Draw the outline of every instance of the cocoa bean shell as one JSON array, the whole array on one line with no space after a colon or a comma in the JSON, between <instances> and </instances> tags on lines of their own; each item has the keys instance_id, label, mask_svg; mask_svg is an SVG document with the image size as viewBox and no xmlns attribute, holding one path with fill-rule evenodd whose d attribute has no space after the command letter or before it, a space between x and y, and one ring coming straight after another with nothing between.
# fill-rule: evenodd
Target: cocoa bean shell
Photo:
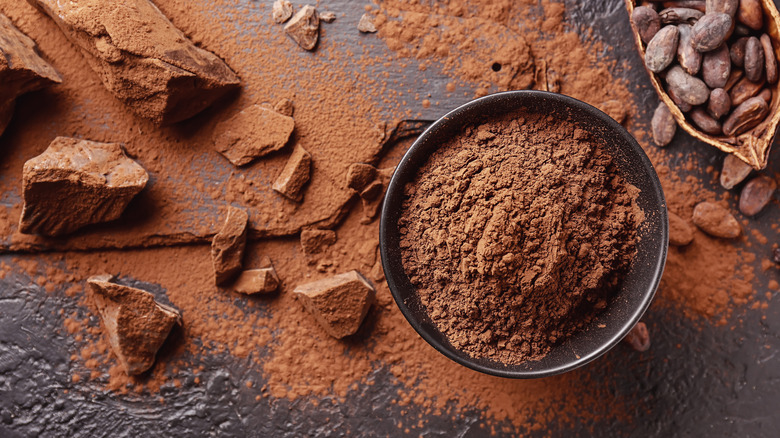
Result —
<instances>
[{"instance_id":1,"label":"cocoa bean shell","mask_svg":"<svg viewBox=\"0 0 780 438\"><path fill-rule=\"evenodd\" d=\"M697 21L693 28L693 36L692 36L694 47L701 52L707 52L717 48L726 41L733 31L734 25L734 21L728 14L720 13L706 14Z\"/></svg>"},{"instance_id":2,"label":"cocoa bean shell","mask_svg":"<svg viewBox=\"0 0 780 438\"><path fill-rule=\"evenodd\" d=\"M754 82L759 81L763 73L765 62L763 48L758 38L754 37L750 37L747 42L745 48L744 67L745 77Z\"/></svg>"},{"instance_id":3,"label":"cocoa bean shell","mask_svg":"<svg viewBox=\"0 0 780 438\"><path fill-rule=\"evenodd\" d=\"M703 55L702 65L701 69L702 73L702 77L707 86L711 88L721 88L725 86L730 75L731 69L731 63L728 45L724 43L718 48Z\"/></svg>"},{"instance_id":4,"label":"cocoa bean shell","mask_svg":"<svg viewBox=\"0 0 780 438\"><path fill-rule=\"evenodd\" d=\"M667 26L658 31L647 46L645 54L645 62L648 69L653 72L657 73L662 71L668 67L672 62L676 53L679 39L679 31L677 26Z\"/></svg>"},{"instance_id":5,"label":"cocoa bean shell","mask_svg":"<svg viewBox=\"0 0 780 438\"><path fill-rule=\"evenodd\" d=\"M736 107L723 124L723 131L726 136L734 136L739 135L751 129L756 126L764 120L769 111L769 107L765 100L759 97L752 97Z\"/></svg>"},{"instance_id":6,"label":"cocoa bean shell","mask_svg":"<svg viewBox=\"0 0 780 438\"><path fill-rule=\"evenodd\" d=\"M739 204L740 212L747 216L753 216L762 211L771 200L777 188L777 182L772 178L764 175L760 175L749 181L743 188L740 195Z\"/></svg>"}]
</instances>

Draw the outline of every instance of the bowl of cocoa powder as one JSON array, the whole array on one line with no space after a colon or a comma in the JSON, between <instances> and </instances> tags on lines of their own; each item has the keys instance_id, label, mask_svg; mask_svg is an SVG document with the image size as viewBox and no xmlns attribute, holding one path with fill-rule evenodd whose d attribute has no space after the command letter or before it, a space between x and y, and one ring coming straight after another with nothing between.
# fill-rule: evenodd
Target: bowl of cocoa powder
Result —
<instances>
[{"instance_id":1,"label":"bowl of cocoa powder","mask_svg":"<svg viewBox=\"0 0 780 438\"><path fill-rule=\"evenodd\" d=\"M618 123L594 107L567 96L539 91L511 91L480 98L457 108L431 125L412 145L399 164L389 184L381 216L380 237L382 262L387 280L398 307L422 338L450 359L478 371L510 378L537 378L563 373L595 360L617 344L639 320L651 302L663 272L668 242L668 223L665 199L653 166L634 138Z\"/></svg>"}]
</instances>

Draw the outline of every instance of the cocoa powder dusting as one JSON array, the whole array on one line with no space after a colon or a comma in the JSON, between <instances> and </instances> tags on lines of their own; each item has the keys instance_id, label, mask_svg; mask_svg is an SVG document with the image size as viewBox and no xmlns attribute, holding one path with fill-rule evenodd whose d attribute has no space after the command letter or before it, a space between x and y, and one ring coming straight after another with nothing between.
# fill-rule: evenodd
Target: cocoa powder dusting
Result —
<instances>
[{"instance_id":1,"label":"cocoa powder dusting","mask_svg":"<svg viewBox=\"0 0 780 438\"><path fill-rule=\"evenodd\" d=\"M602 142L571 122L554 117L522 112L465 129L460 136L438 149L421 169L414 184L406 185L404 211L399 223L404 266L432 320L453 345L476 358L489 358L509 365L541 358L548 352L553 344L584 328L597 311L604 309L635 253L637 229L644 216L636 205L637 189L623 181Z\"/></svg>"}]
</instances>

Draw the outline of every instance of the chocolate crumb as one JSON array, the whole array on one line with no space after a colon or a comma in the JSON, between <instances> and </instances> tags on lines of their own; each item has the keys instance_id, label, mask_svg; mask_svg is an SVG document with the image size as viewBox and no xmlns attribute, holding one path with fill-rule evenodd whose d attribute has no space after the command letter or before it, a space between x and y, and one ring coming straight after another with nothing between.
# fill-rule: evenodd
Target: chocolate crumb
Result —
<instances>
[{"instance_id":1,"label":"chocolate crumb","mask_svg":"<svg viewBox=\"0 0 780 438\"><path fill-rule=\"evenodd\" d=\"M373 16L369 13L364 13L361 17L357 26L359 31L365 33L374 33L378 31L373 21Z\"/></svg>"},{"instance_id":2,"label":"chocolate crumb","mask_svg":"<svg viewBox=\"0 0 780 438\"><path fill-rule=\"evenodd\" d=\"M327 12L320 13L319 16L322 21L327 23L331 23L336 20L337 16L334 12L327 11Z\"/></svg>"},{"instance_id":3,"label":"chocolate crumb","mask_svg":"<svg viewBox=\"0 0 780 438\"><path fill-rule=\"evenodd\" d=\"M298 11L284 27L285 32L302 48L306 50L313 50L317 45L319 34L319 19L316 10L313 6L307 5Z\"/></svg>"},{"instance_id":4,"label":"chocolate crumb","mask_svg":"<svg viewBox=\"0 0 780 438\"><path fill-rule=\"evenodd\" d=\"M275 181L272 188L279 193L292 200L298 202L302 201L303 195L303 188L310 178L311 166L311 156L306 150L297 145L282 171Z\"/></svg>"},{"instance_id":5,"label":"chocolate crumb","mask_svg":"<svg viewBox=\"0 0 780 438\"><path fill-rule=\"evenodd\" d=\"M246 241L248 222L248 215L246 211L240 208L230 206L227 213L225 221L221 229L213 238L211 246L211 253L215 276L216 284L221 285L233 279L242 270L244 252Z\"/></svg>"},{"instance_id":6,"label":"chocolate crumb","mask_svg":"<svg viewBox=\"0 0 780 438\"><path fill-rule=\"evenodd\" d=\"M287 0L276 0L272 7L272 18L276 24L281 24L287 21L292 17L293 13L293 6L291 2Z\"/></svg>"}]
</instances>

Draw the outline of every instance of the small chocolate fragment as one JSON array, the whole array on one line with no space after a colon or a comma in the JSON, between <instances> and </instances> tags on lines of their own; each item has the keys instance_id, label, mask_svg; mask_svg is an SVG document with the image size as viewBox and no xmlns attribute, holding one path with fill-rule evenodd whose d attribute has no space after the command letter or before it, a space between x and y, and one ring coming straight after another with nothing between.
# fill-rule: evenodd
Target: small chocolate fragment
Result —
<instances>
[{"instance_id":1,"label":"small chocolate fragment","mask_svg":"<svg viewBox=\"0 0 780 438\"><path fill-rule=\"evenodd\" d=\"M701 69L702 73L702 77L707 86L711 88L721 88L725 86L731 73L731 61L728 46L724 43L718 48L708 52L703 55L702 65Z\"/></svg>"},{"instance_id":2,"label":"small chocolate fragment","mask_svg":"<svg viewBox=\"0 0 780 438\"><path fill-rule=\"evenodd\" d=\"M277 290L280 282L274 267L265 268L245 270L240 273L230 288L235 292L249 295L258 294L265 294L273 292Z\"/></svg>"},{"instance_id":3,"label":"small chocolate fragment","mask_svg":"<svg viewBox=\"0 0 780 438\"><path fill-rule=\"evenodd\" d=\"M668 212L669 222L669 244L676 246L684 246L690 244L694 238L694 230L687 222L677 215L671 212Z\"/></svg>"},{"instance_id":4,"label":"small chocolate fragment","mask_svg":"<svg viewBox=\"0 0 780 438\"><path fill-rule=\"evenodd\" d=\"M279 24L283 23L287 21L292 17L293 13L293 7L292 3L287 0L276 0L272 7L272 17L275 23Z\"/></svg>"},{"instance_id":5,"label":"small chocolate fragment","mask_svg":"<svg viewBox=\"0 0 780 438\"><path fill-rule=\"evenodd\" d=\"M337 239L337 235L335 231L331 230L317 229L306 229L301 231L301 240L300 238L301 247L305 255L313 255L321 253L328 247L336 243Z\"/></svg>"},{"instance_id":6,"label":"small chocolate fragment","mask_svg":"<svg viewBox=\"0 0 780 438\"><path fill-rule=\"evenodd\" d=\"M724 160L720 176L720 183L723 188L730 190L740 183L752 172L753 168L748 164L734 155L728 154Z\"/></svg>"},{"instance_id":7,"label":"small chocolate fragment","mask_svg":"<svg viewBox=\"0 0 780 438\"><path fill-rule=\"evenodd\" d=\"M0 13L0 134L1 136L13 114L15 99L20 95L62 82L62 79L55 69L38 55L36 43L16 28L8 17Z\"/></svg>"},{"instance_id":8,"label":"small chocolate fragment","mask_svg":"<svg viewBox=\"0 0 780 438\"><path fill-rule=\"evenodd\" d=\"M670 68L666 76L666 81L671 91L683 101L691 105L700 105L705 103L709 97L710 92L706 85L702 80L687 73L679 66L676 65Z\"/></svg>"},{"instance_id":9,"label":"small chocolate fragment","mask_svg":"<svg viewBox=\"0 0 780 438\"><path fill-rule=\"evenodd\" d=\"M353 334L357 332L368 311L375 300L375 289L358 271L349 272L296 287L294 292L305 308L311 313L326 332L335 338L340 339Z\"/></svg>"},{"instance_id":10,"label":"small chocolate fragment","mask_svg":"<svg viewBox=\"0 0 780 438\"><path fill-rule=\"evenodd\" d=\"M311 167L312 161L311 156L306 150L299 146L296 146L282 171L275 181L272 187L277 192L294 201L299 202L303 199L303 188L310 178Z\"/></svg>"},{"instance_id":11,"label":"small chocolate fragment","mask_svg":"<svg viewBox=\"0 0 780 438\"><path fill-rule=\"evenodd\" d=\"M315 8L309 5L306 5L298 11L284 27L285 32L302 48L306 50L313 50L317 45L319 34L319 18Z\"/></svg>"},{"instance_id":12,"label":"small chocolate fragment","mask_svg":"<svg viewBox=\"0 0 780 438\"><path fill-rule=\"evenodd\" d=\"M763 34L760 39L761 44L764 53L765 67L766 79L768 83L773 84L778 81L778 64L771 39L767 34Z\"/></svg>"},{"instance_id":13,"label":"small chocolate fragment","mask_svg":"<svg viewBox=\"0 0 780 438\"><path fill-rule=\"evenodd\" d=\"M760 3L761 0L740 0L740 2L736 16L737 20L752 29L757 31L762 29L763 23L763 9Z\"/></svg>"},{"instance_id":14,"label":"small chocolate fragment","mask_svg":"<svg viewBox=\"0 0 780 438\"><path fill-rule=\"evenodd\" d=\"M708 13L699 19L694 26L692 39L694 47L701 52L707 52L718 48L732 33L734 26L734 21L728 14L720 13Z\"/></svg>"},{"instance_id":15,"label":"small chocolate fragment","mask_svg":"<svg viewBox=\"0 0 780 438\"><path fill-rule=\"evenodd\" d=\"M647 45L645 55L645 62L649 70L656 73L660 72L667 68L674 60L678 45L680 33L676 26L667 26L660 30Z\"/></svg>"},{"instance_id":16,"label":"small chocolate fragment","mask_svg":"<svg viewBox=\"0 0 780 438\"><path fill-rule=\"evenodd\" d=\"M736 66L742 68L744 65L745 49L747 41L749 40L749 37L742 37L732 44L730 48L730 58L732 63Z\"/></svg>"},{"instance_id":17,"label":"small chocolate fragment","mask_svg":"<svg viewBox=\"0 0 780 438\"><path fill-rule=\"evenodd\" d=\"M154 363L157 352L168 336L174 325L182 325L182 319L178 310L155 301L154 297L150 292L114 283L111 275L91 276L87 281L100 316L110 345L120 364L128 375L139 375L150 369Z\"/></svg>"},{"instance_id":18,"label":"small chocolate fragment","mask_svg":"<svg viewBox=\"0 0 780 438\"><path fill-rule=\"evenodd\" d=\"M347 174L347 186L352 189L360 192L372 181L376 178L377 173L377 169L373 166L361 163L355 163L349 166Z\"/></svg>"},{"instance_id":19,"label":"small chocolate fragment","mask_svg":"<svg viewBox=\"0 0 780 438\"><path fill-rule=\"evenodd\" d=\"M239 88L240 80L227 64L213 54L196 46L162 14L150 0L99 1L81 2L50 0L27 0L52 18L71 41L81 49L91 67L98 75L107 89L139 116L160 124L170 124L192 117L229 92Z\"/></svg>"},{"instance_id":20,"label":"small chocolate fragment","mask_svg":"<svg viewBox=\"0 0 780 438\"><path fill-rule=\"evenodd\" d=\"M719 122L710 116L701 106L692 110L689 115L694 124L704 132L710 135L720 135L722 132L722 128Z\"/></svg>"},{"instance_id":21,"label":"small chocolate fragment","mask_svg":"<svg viewBox=\"0 0 780 438\"><path fill-rule=\"evenodd\" d=\"M748 80L755 82L760 80L765 67L764 51L760 41L755 37L750 37L747 42L745 48L744 66L745 76Z\"/></svg>"},{"instance_id":22,"label":"small chocolate fragment","mask_svg":"<svg viewBox=\"0 0 780 438\"><path fill-rule=\"evenodd\" d=\"M628 343L636 352L643 352L649 350L650 346L650 339L649 332L644 322L638 322L629 332L624 339L624 342Z\"/></svg>"},{"instance_id":23,"label":"small chocolate fragment","mask_svg":"<svg viewBox=\"0 0 780 438\"><path fill-rule=\"evenodd\" d=\"M711 91L707 106L708 113L715 119L719 119L729 112L731 107L731 101L727 92L722 88L716 88Z\"/></svg>"},{"instance_id":24,"label":"small chocolate fragment","mask_svg":"<svg viewBox=\"0 0 780 438\"><path fill-rule=\"evenodd\" d=\"M723 131L726 136L734 136L739 135L751 129L761 123L765 118L769 111L769 107L766 101L759 97L753 97L740 104L728 117L723 124Z\"/></svg>"},{"instance_id":25,"label":"small chocolate fragment","mask_svg":"<svg viewBox=\"0 0 780 438\"><path fill-rule=\"evenodd\" d=\"M705 9L706 13L725 13L733 17L734 17L738 8L740 0L706 0L706 7Z\"/></svg>"},{"instance_id":26,"label":"small chocolate fragment","mask_svg":"<svg viewBox=\"0 0 780 438\"><path fill-rule=\"evenodd\" d=\"M120 217L130 201L144 188L148 180L148 174L140 165L127 157L118 143L102 143L58 136L42 154L27 161L23 170L23 192L24 204L18 231L26 234L35 233L48 236L58 236L70 233L84 226L114 220Z\"/></svg>"},{"instance_id":27,"label":"small chocolate fragment","mask_svg":"<svg viewBox=\"0 0 780 438\"><path fill-rule=\"evenodd\" d=\"M274 111L286 116L292 117L294 113L294 105L292 101L285 98L281 98L274 106Z\"/></svg>"},{"instance_id":28,"label":"small chocolate fragment","mask_svg":"<svg viewBox=\"0 0 780 438\"><path fill-rule=\"evenodd\" d=\"M643 42L647 44L660 29L660 19L658 13L652 8L645 6L640 6L635 8L632 14L631 19L635 25Z\"/></svg>"},{"instance_id":29,"label":"small chocolate fragment","mask_svg":"<svg viewBox=\"0 0 780 438\"><path fill-rule=\"evenodd\" d=\"M335 13L330 11L325 12L321 13L319 15L320 20L327 23L331 23L336 20L337 17Z\"/></svg>"},{"instance_id":30,"label":"small chocolate fragment","mask_svg":"<svg viewBox=\"0 0 780 438\"><path fill-rule=\"evenodd\" d=\"M292 118L259 105L253 105L246 108L231 118L222 122L215 128L214 135L215 149L226 158L235 166L243 166L258 158L280 149L286 145L294 129L295 124Z\"/></svg>"},{"instance_id":31,"label":"small chocolate fragment","mask_svg":"<svg viewBox=\"0 0 780 438\"><path fill-rule=\"evenodd\" d=\"M243 209L231 206L229 206L225 221L220 231L214 236L211 246L211 253L215 274L215 280L217 285L221 285L226 283L233 279L242 269L244 253L246 242L248 223L248 213Z\"/></svg>"},{"instance_id":32,"label":"small chocolate fragment","mask_svg":"<svg viewBox=\"0 0 780 438\"><path fill-rule=\"evenodd\" d=\"M679 63L688 74L695 75L699 72L702 64L702 54L694 49L692 42L692 26L685 24L680 24L678 27L680 35L677 52L677 59Z\"/></svg>"},{"instance_id":33,"label":"small chocolate fragment","mask_svg":"<svg viewBox=\"0 0 780 438\"><path fill-rule=\"evenodd\" d=\"M668 145L672 140L676 132L677 124L665 103L661 102L656 109L651 121L651 125L654 142L661 147Z\"/></svg>"},{"instance_id":34,"label":"small chocolate fragment","mask_svg":"<svg viewBox=\"0 0 780 438\"><path fill-rule=\"evenodd\" d=\"M695 9L687 8L667 8L658 13L661 23L674 25L685 24L694 25L704 14L704 13Z\"/></svg>"},{"instance_id":35,"label":"small chocolate fragment","mask_svg":"<svg viewBox=\"0 0 780 438\"><path fill-rule=\"evenodd\" d=\"M357 28L360 32L367 33L374 33L378 31L373 21L373 17L370 13L366 13L361 16Z\"/></svg>"},{"instance_id":36,"label":"small chocolate fragment","mask_svg":"<svg viewBox=\"0 0 780 438\"><path fill-rule=\"evenodd\" d=\"M734 216L725 208L717 204L710 202L701 202L694 208L693 217L694 224L700 229L711 236L725 238L733 238L738 237L741 233L741 226Z\"/></svg>"},{"instance_id":37,"label":"small chocolate fragment","mask_svg":"<svg viewBox=\"0 0 780 438\"><path fill-rule=\"evenodd\" d=\"M777 188L777 183L773 178L763 175L759 175L748 182L743 188L740 195L739 204L739 208L742 213L747 216L754 216L764 209L771 200Z\"/></svg>"}]
</instances>

